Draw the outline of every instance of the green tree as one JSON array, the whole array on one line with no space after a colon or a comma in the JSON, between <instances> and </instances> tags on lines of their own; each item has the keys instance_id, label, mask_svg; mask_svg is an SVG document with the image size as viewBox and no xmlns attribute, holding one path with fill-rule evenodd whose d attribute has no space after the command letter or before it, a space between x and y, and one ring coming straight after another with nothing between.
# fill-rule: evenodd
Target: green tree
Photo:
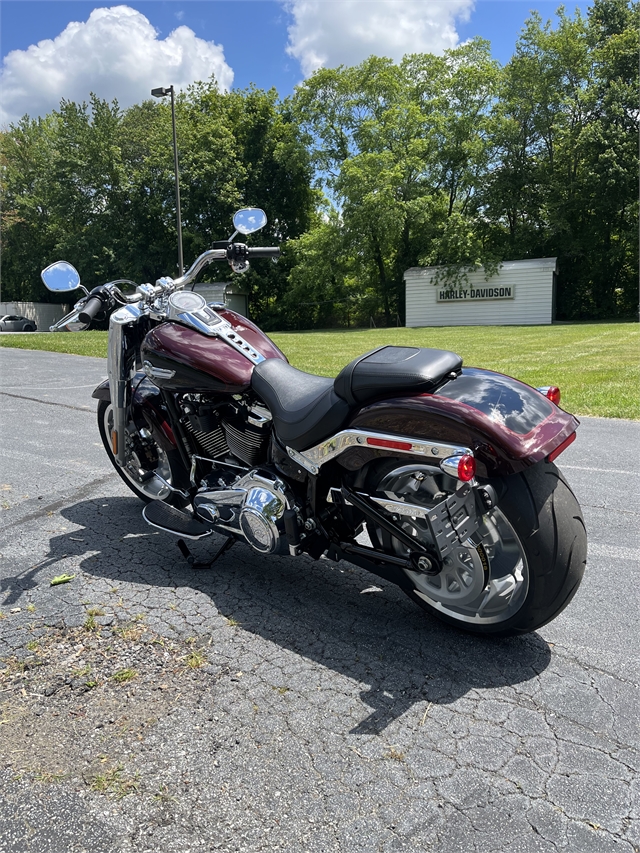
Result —
<instances>
[{"instance_id":1,"label":"green tree","mask_svg":"<svg viewBox=\"0 0 640 853\"><path fill-rule=\"evenodd\" d=\"M505 73L496 112L496 147L500 156L482 195L489 226L488 237L501 257L558 256L559 262L558 317L568 319L623 316L637 313L637 244L638 32L638 6L621 0L596 0L586 19L579 14L569 18L561 7L556 29L535 14L527 22Z\"/></svg>"},{"instance_id":2,"label":"green tree","mask_svg":"<svg viewBox=\"0 0 640 853\"><path fill-rule=\"evenodd\" d=\"M120 277L151 282L160 275L177 274L174 171L170 104L148 101L124 111L93 96L89 105L63 101L59 110L36 122L25 118L2 135L3 243L3 298L52 299L39 280L39 271L54 259L65 258L76 265L87 287ZM193 86L178 97L176 106L180 167L185 264L189 264L214 241L230 235L232 211L243 205L264 205L269 217L269 228L251 238L251 244L278 244L284 239L297 237L306 229L315 201L308 155L288 106L279 102L274 91L251 90L221 94L213 80ZM282 312L281 296L287 279L286 267L258 261L260 276L251 271L246 280L256 293L251 306L260 318L279 322ZM233 274L228 267L210 270L215 278L226 280Z\"/></svg>"},{"instance_id":3,"label":"green tree","mask_svg":"<svg viewBox=\"0 0 640 853\"><path fill-rule=\"evenodd\" d=\"M500 72L491 57L488 43L477 39L440 57L425 55L408 56L401 64L373 57L356 67L319 70L296 92L295 110L306 132L321 183L339 213L341 249L351 256L353 299L375 296L372 314L379 313L389 325L397 313L404 314L404 270L419 262L434 263L448 262L462 267L482 263L490 248L482 239L473 238L473 224L479 215L475 190L490 168L492 108ZM312 263L312 254L303 263Z\"/></svg>"}]
</instances>

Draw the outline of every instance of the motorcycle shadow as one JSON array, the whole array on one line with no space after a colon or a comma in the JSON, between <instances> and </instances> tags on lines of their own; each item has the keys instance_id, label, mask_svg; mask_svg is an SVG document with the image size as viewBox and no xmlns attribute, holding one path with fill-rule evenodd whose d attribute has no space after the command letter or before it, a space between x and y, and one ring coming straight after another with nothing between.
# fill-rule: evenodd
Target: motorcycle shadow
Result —
<instances>
[{"instance_id":1,"label":"motorcycle shadow","mask_svg":"<svg viewBox=\"0 0 640 853\"><path fill-rule=\"evenodd\" d=\"M511 638L488 638L462 633L425 614L396 587L346 562L314 561L309 558L267 557L238 542L208 570L193 570L180 553L174 537L149 527L142 519L140 501L123 497L111 497L98 500L79 502L60 511L66 519L84 528L52 538L50 555L92 553L81 565L84 572L121 584L128 582L162 588L187 587L208 595L220 615L234 620L242 629L368 687L359 693L361 701L371 709L369 716L352 729L352 733L377 734L419 702L449 704L474 691L524 685L538 676L550 664L550 647L537 633ZM224 540L216 535L188 544L198 559L206 560Z\"/></svg>"}]
</instances>

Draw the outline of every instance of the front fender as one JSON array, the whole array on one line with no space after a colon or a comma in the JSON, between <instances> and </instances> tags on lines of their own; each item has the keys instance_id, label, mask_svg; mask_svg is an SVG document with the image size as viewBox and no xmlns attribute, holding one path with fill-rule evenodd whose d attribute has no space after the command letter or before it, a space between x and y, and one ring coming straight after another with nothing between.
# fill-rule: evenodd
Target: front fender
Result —
<instances>
[{"instance_id":1,"label":"front fender","mask_svg":"<svg viewBox=\"0 0 640 853\"><path fill-rule=\"evenodd\" d=\"M133 420L138 428L149 428L158 444L166 451L172 451L177 447L173 431L166 417L166 413L162 407L162 395L160 391L147 377L143 372L137 373L132 382L134 388L131 401ZM97 386L93 392L91 397L107 402L111 402L109 381L107 379Z\"/></svg>"},{"instance_id":2,"label":"front fender","mask_svg":"<svg viewBox=\"0 0 640 853\"><path fill-rule=\"evenodd\" d=\"M106 379L96 387L92 393L92 398L107 402L111 401L110 392L109 381L110 380Z\"/></svg>"},{"instance_id":3,"label":"front fender","mask_svg":"<svg viewBox=\"0 0 640 853\"><path fill-rule=\"evenodd\" d=\"M377 431L458 444L472 448L476 457L478 477L501 476L520 472L544 459L576 431L579 420L558 407L533 388L513 378L492 371L465 367L459 377L448 382L435 393L385 399L362 408L349 423L348 428ZM340 463L354 471L377 456L392 455L392 452L355 447L343 453Z\"/></svg>"}]
</instances>

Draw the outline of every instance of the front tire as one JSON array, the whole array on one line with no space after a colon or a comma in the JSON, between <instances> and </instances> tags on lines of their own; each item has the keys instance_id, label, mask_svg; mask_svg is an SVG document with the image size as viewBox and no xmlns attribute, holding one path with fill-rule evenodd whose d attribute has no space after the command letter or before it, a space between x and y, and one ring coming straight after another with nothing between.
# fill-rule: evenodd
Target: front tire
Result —
<instances>
[{"instance_id":1,"label":"front tire","mask_svg":"<svg viewBox=\"0 0 640 853\"><path fill-rule=\"evenodd\" d=\"M418 605L441 620L473 633L506 636L534 631L555 618L568 604L576 593L585 569L587 548L586 532L580 506L565 480L554 464L541 462L519 474L490 480L498 498L496 505L484 516L480 529L467 542L455 548L438 575L432 576L417 572L407 572L416 586L408 594ZM426 467L419 491L410 493L405 466L385 474L378 482L378 491L408 502L420 502L420 496L435 503L452 483ZM378 545L400 554L399 543L381 530L370 530L370 537ZM407 531L427 541L430 537L426 525L422 529L417 519L407 519L403 524Z\"/></svg>"},{"instance_id":2,"label":"front tire","mask_svg":"<svg viewBox=\"0 0 640 853\"><path fill-rule=\"evenodd\" d=\"M189 480L177 450L166 452L153 439L151 435L141 436L134 423L130 420L126 426L125 451L126 465L122 468L117 462L114 456L110 439L113 422L113 409L111 403L100 400L97 412L99 433L108 456L118 474L133 493L146 503L156 500L161 500L176 506L184 506L186 501L171 491L152 473L157 472L167 482L175 488L183 489L188 488Z\"/></svg>"}]
</instances>

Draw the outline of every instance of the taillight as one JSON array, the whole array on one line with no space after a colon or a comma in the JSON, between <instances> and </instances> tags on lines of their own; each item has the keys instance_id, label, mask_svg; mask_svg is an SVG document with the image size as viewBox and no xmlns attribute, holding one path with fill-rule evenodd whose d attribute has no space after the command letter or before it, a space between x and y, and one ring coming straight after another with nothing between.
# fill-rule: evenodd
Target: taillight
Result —
<instances>
[{"instance_id":1,"label":"taillight","mask_svg":"<svg viewBox=\"0 0 640 853\"><path fill-rule=\"evenodd\" d=\"M538 387L536 390L545 396L553 403L556 405L559 405L561 398L561 393L560 389L556 386L544 386L542 387Z\"/></svg>"},{"instance_id":2,"label":"taillight","mask_svg":"<svg viewBox=\"0 0 640 853\"><path fill-rule=\"evenodd\" d=\"M448 457L440 462L441 469L447 474L464 482L468 482L474 479L476 471L476 461L474 457L467 454Z\"/></svg>"},{"instance_id":3,"label":"taillight","mask_svg":"<svg viewBox=\"0 0 640 853\"><path fill-rule=\"evenodd\" d=\"M575 432L570 435L556 448L547 456L547 461L552 462L574 441L576 437L576 433Z\"/></svg>"}]
</instances>

